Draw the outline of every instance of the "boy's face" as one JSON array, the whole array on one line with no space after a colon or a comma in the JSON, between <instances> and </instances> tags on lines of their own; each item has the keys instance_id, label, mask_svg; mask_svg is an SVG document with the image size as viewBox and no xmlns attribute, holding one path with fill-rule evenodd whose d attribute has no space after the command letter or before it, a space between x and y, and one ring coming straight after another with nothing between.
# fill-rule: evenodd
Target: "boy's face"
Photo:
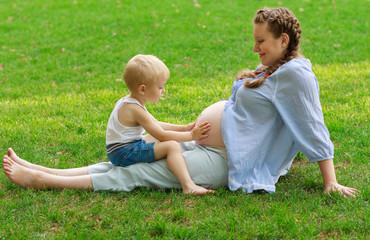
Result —
<instances>
[{"instance_id":1,"label":"boy's face","mask_svg":"<svg viewBox=\"0 0 370 240\"><path fill-rule=\"evenodd\" d=\"M167 81L167 79L160 79L155 81L151 84L146 86L148 87L147 88L146 97L147 101L154 103L159 102L157 101L161 98L165 91L165 89L164 87Z\"/></svg>"}]
</instances>

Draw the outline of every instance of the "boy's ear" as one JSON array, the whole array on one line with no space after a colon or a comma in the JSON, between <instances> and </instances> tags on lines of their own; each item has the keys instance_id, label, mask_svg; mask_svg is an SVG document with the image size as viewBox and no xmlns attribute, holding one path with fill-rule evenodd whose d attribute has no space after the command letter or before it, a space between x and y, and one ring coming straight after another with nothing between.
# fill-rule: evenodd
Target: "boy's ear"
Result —
<instances>
[{"instance_id":1,"label":"boy's ear","mask_svg":"<svg viewBox=\"0 0 370 240\"><path fill-rule=\"evenodd\" d=\"M137 89L139 94L142 95L144 95L146 91L146 85L142 84L140 85L139 85Z\"/></svg>"}]
</instances>

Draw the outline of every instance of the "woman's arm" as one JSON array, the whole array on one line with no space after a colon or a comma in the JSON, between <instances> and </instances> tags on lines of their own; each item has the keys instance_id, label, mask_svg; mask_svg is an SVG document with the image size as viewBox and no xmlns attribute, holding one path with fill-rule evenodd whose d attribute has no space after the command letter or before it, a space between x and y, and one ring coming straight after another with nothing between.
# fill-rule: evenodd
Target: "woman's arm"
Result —
<instances>
[{"instance_id":1,"label":"woman's arm","mask_svg":"<svg viewBox=\"0 0 370 240\"><path fill-rule=\"evenodd\" d=\"M338 192L343 195L350 196L354 195L358 190L339 185L336 179L335 171L333 161L334 151L334 147L330 139L329 131L325 125L321 105L319 98L318 83L316 77L312 71L309 63L302 60L293 60L285 65L281 66L271 77L275 76L277 82L273 101L276 108L282 118L294 141L298 146L300 151L312 162L318 161L324 182L325 189L325 193Z\"/></svg>"},{"instance_id":2,"label":"woman's arm","mask_svg":"<svg viewBox=\"0 0 370 240\"><path fill-rule=\"evenodd\" d=\"M325 189L325 193L329 194L329 196L331 192L339 192L337 193L343 194L347 196L354 196L358 191L357 189L351 188L338 184L337 180L336 179L335 171L333 161L333 159L329 159L321 161L318 162L321 172L323 179Z\"/></svg>"}]
</instances>

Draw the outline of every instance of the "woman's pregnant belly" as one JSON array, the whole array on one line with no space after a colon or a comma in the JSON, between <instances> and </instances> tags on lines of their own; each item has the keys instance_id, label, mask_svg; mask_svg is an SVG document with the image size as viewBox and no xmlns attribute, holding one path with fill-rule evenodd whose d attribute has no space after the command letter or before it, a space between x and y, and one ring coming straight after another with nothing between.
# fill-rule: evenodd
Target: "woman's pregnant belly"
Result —
<instances>
[{"instance_id":1,"label":"woman's pregnant belly","mask_svg":"<svg viewBox=\"0 0 370 240\"><path fill-rule=\"evenodd\" d=\"M208 137L204 139L198 140L196 142L201 145L214 146L221 147L225 147L225 146L222 139L221 130L221 126L222 114L226 101L222 101L215 103L203 110L196 120L197 124L202 122L207 121L211 124L211 129L208 133Z\"/></svg>"}]
</instances>

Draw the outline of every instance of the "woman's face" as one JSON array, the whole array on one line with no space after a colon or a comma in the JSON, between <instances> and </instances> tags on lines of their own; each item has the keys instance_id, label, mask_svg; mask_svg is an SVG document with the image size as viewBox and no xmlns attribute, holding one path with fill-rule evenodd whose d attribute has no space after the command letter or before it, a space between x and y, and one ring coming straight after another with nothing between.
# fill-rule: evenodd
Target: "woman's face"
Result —
<instances>
[{"instance_id":1,"label":"woman's face","mask_svg":"<svg viewBox=\"0 0 370 240\"><path fill-rule=\"evenodd\" d=\"M282 34L279 38L275 38L275 36L268 29L267 22L262 24L254 24L253 36L255 40L255 44L253 48L253 51L258 53L262 64L266 66L271 66L278 62L278 61L284 57L285 52L289 38L287 40L287 34Z\"/></svg>"}]
</instances>

